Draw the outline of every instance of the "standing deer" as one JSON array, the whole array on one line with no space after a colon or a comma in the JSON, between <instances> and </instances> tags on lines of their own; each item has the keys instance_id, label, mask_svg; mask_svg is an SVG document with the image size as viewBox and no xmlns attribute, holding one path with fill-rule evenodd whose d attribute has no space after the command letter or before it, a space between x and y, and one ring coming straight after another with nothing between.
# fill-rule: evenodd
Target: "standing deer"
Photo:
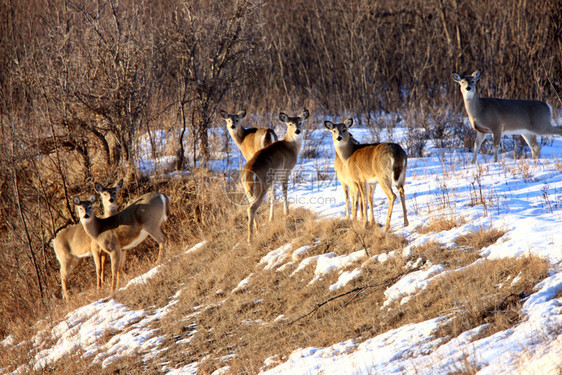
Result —
<instances>
[{"instance_id":1,"label":"standing deer","mask_svg":"<svg viewBox=\"0 0 562 375\"><path fill-rule=\"evenodd\" d=\"M137 246L149 235L159 244L158 264L160 263L167 238L161 228L170 213L170 197L164 194L153 192L141 196L122 211L107 218L97 218L93 212L92 204L96 199L95 195L86 201L82 201L76 196L73 200L77 208L81 223L85 231L96 244L91 247L96 267L98 290L101 286L100 271L100 252L105 251L111 257L112 279L112 291L114 291L119 282L122 260L122 251Z\"/></svg>"},{"instance_id":2,"label":"standing deer","mask_svg":"<svg viewBox=\"0 0 562 375\"><path fill-rule=\"evenodd\" d=\"M562 127L555 127L552 115L552 109L550 105L542 101L534 100L511 100L495 98L479 98L476 88L476 83L481 75L481 71L477 70L471 75L462 76L456 73L452 75L454 80L459 83L465 106L472 127L477 132L472 163L476 162L478 152L487 134L492 134L494 153L494 162L498 161L498 150L502 135L513 135L518 134L522 136L531 149L533 158L538 158L541 148L536 139L537 135L548 135L553 134L562 135Z\"/></svg>"},{"instance_id":3,"label":"standing deer","mask_svg":"<svg viewBox=\"0 0 562 375\"><path fill-rule=\"evenodd\" d=\"M360 146L351 141L351 137L348 128L352 126L353 121L351 118L342 123L335 124L329 121L325 121L326 128L332 132L332 137L336 151L344 163L343 173L348 181L352 181L351 187L355 194L359 191L362 205L361 209L364 225L368 225L367 204L367 185L379 183L389 201L386 222L384 230L389 231L391 217L396 196L392 190L392 184L398 188L403 210L404 220L404 226L408 226L408 222L405 201L404 187L407 164L407 155L400 145L393 143L384 143Z\"/></svg>"},{"instance_id":4,"label":"standing deer","mask_svg":"<svg viewBox=\"0 0 562 375\"><path fill-rule=\"evenodd\" d=\"M352 198L353 202L350 201L350 190L354 190L350 187L354 186L354 182L350 180L349 176L345 172L345 164L336 151L334 158L334 170L339 181L342 186L344 193L346 208L346 219L355 219L357 215L358 204L360 203L358 194L352 194ZM368 185L368 200L372 219L374 220L373 209L373 190L372 185ZM350 140L357 148L378 144L360 144L349 132Z\"/></svg>"},{"instance_id":5,"label":"standing deer","mask_svg":"<svg viewBox=\"0 0 562 375\"><path fill-rule=\"evenodd\" d=\"M71 272L81 263L83 258L92 256L92 252L91 248L92 240L85 232L82 225L78 223L62 229L56 236L53 242L53 247L57 258L60 264L60 274L62 287L63 297L67 302L69 300L68 289L68 278ZM124 180L120 180L115 187L105 187L95 182L95 189L100 194L105 218L117 213L118 208L116 204L116 195L122 188ZM101 276L103 281L105 258L105 254L101 260Z\"/></svg>"},{"instance_id":6,"label":"standing deer","mask_svg":"<svg viewBox=\"0 0 562 375\"><path fill-rule=\"evenodd\" d=\"M273 129L267 128L245 128L240 124L240 120L245 117L247 111L243 110L235 114L229 114L224 111L220 111L220 116L225 120L228 131L230 135L240 149L246 161L250 160L257 151L277 141L277 136Z\"/></svg>"},{"instance_id":7,"label":"standing deer","mask_svg":"<svg viewBox=\"0 0 562 375\"><path fill-rule=\"evenodd\" d=\"M302 126L304 121L309 117L309 111L305 109L300 116L290 117L283 112L279 113L279 119L287 125L287 131L285 137L256 152L243 168L241 174L242 185L250 202L248 210L248 243L252 240L253 230L258 230L258 225L255 219L256 212L263 201L268 189L273 188L270 200L270 210L269 221L273 221L274 201L274 186L277 181L281 181L284 206L284 214L288 215L288 201L287 196L288 178L297 161L303 138Z\"/></svg>"}]
</instances>

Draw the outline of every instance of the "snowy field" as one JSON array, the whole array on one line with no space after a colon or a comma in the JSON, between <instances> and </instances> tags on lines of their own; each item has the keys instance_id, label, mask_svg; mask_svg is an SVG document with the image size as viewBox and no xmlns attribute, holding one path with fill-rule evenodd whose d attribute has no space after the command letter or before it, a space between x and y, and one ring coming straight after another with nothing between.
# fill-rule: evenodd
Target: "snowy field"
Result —
<instances>
[{"instance_id":1,"label":"snowy field","mask_svg":"<svg viewBox=\"0 0 562 375\"><path fill-rule=\"evenodd\" d=\"M391 257L409 256L411 247L433 240L454 247L453 239L479 228L497 228L507 232L495 244L481 250L481 259L494 259L532 254L550 260L551 273L523 303L523 318L516 326L481 339L478 335L486 326L476 327L447 342L434 334L446 316L392 330L360 343L352 340L336 343L329 347L300 348L283 361L272 358L264 363L264 374L445 374L460 371L459 364L468 363L481 374L560 374L562 367L562 300L553 298L562 290L562 175L560 168L562 153L562 139L556 138L551 146L544 146L539 160L513 160L510 154L502 153L498 163L491 162L492 155L479 155L479 165L468 164L471 154L454 150L438 150L429 145L424 158L409 158L405 189L410 225L402 229L403 218L398 199L392 217L391 229L407 238L408 244L402 251L379 254L371 258L363 251L342 256L331 253L307 257L307 246L295 248L289 243L270 252L261 259L260 266L269 269L281 269L290 265L295 269L293 274L306 267L314 267L315 275L310 284L330 272L339 275L338 282L327 287L335 291L361 274L363 262L384 262ZM158 331L148 328L150 321L163 318L176 301L181 291L175 296L170 296L168 305L151 312L133 310L110 299L103 299L69 313L63 321L54 323L39 332L33 340L37 352L32 362L19 368L16 373L42 369L46 365L80 349L88 360L105 366L123 356L141 353L144 361L148 361L162 349L165 341ZM334 180L332 171L334 150L329 133L322 128L314 131L314 137L319 137L317 157L308 159L302 157L295 171L296 178L289 190L290 204L308 208L322 217L341 217L345 215L345 205L341 188ZM404 301L445 273L443 265L432 265L407 275L385 291L386 303ZM415 230L432 218L442 216L463 217L465 224L447 231L436 233L420 234ZM387 208L386 198L379 187L375 193L375 215L378 222L384 221ZM197 374L198 362L181 368L171 368L162 363L162 372L172 374ZM141 283L162 270L160 266L130 281L126 288L132 283ZM370 142L370 133L364 129L351 129L356 139ZM243 289L252 283L251 273L232 292ZM195 256L202 243L176 256ZM101 347L96 342L107 332L112 332L112 338ZM6 346L19 344L9 337L0 344ZM348 264L359 264L356 269L349 271ZM215 373L229 372L227 366ZM476 204L482 198L487 204Z\"/></svg>"}]
</instances>

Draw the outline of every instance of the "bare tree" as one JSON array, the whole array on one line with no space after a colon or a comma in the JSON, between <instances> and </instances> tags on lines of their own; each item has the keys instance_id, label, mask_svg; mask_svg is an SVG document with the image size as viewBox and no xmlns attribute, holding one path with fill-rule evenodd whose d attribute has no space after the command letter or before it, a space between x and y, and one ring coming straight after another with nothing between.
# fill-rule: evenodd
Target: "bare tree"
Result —
<instances>
[{"instance_id":1,"label":"bare tree","mask_svg":"<svg viewBox=\"0 0 562 375\"><path fill-rule=\"evenodd\" d=\"M259 2L247 0L239 0L231 2L197 1L185 3L177 9L171 22L171 27L167 30L171 42L169 47L172 71L178 90L178 101L181 115L182 127L179 138L177 167L181 169L185 164L185 153L183 140L190 123L193 139L193 164L196 160L195 151L197 141L203 162L207 161L210 155L209 144L209 131L218 109L228 92L244 82L244 76L251 67L249 58L257 42L254 30L259 26L256 22L260 6Z\"/></svg>"}]
</instances>

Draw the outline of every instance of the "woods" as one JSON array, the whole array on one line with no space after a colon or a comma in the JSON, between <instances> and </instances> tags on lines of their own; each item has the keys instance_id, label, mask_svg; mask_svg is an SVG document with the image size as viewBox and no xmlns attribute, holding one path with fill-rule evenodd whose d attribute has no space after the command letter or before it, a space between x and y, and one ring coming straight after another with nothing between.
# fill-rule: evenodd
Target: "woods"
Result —
<instances>
[{"instance_id":1,"label":"woods","mask_svg":"<svg viewBox=\"0 0 562 375\"><path fill-rule=\"evenodd\" d=\"M222 109L233 112L244 109L267 120L281 109L311 109L311 127L319 127L314 115L350 114L363 126L371 127L376 137L385 125L377 117L383 113L394 113L404 118L410 131L409 156L421 155L425 140L434 139L445 144L445 133L454 141L472 147L474 135L459 115L464 116L461 97L450 73L454 71L469 73L479 68L485 73L480 85L481 96L538 99L548 102L555 111L561 109L562 45L562 15L560 1L530 2L525 0L485 2L470 0L435 0L343 1L329 0L139 1L125 0L0 0L0 132L2 139L0 151L0 239L2 248L0 264L0 311L11 311L8 320L17 320L20 312L8 306L21 306L22 312L48 300L57 290L57 263L49 243L60 228L76 220L70 197L96 181L109 182L125 177L126 185L145 193L146 177L139 169L141 135L148 137L153 156L172 155L176 170L186 170L211 160L214 152L222 151L225 141L213 142L211 129L224 126L218 113ZM165 130L174 142L157 148L155 131Z\"/></svg>"}]
</instances>

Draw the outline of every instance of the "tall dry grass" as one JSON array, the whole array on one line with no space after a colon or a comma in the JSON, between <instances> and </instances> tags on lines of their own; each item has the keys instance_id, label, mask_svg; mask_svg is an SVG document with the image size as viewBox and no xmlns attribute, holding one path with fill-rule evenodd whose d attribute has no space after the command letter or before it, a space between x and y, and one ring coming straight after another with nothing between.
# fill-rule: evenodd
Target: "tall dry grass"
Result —
<instances>
[{"instance_id":1,"label":"tall dry grass","mask_svg":"<svg viewBox=\"0 0 562 375\"><path fill-rule=\"evenodd\" d=\"M234 203L229 178L199 169L192 174L159 183L153 182L152 187L173 197L172 214L165 228L170 240L162 270L144 283L117 291L113 298L132 309L143 309L149 312L177 300L164 317L148 324L166 339L161 345L166 348L148 362L141 361L142 352L113 361L103 372L159 372L164 363L170 367L179 367L198 361L202 372L211 372L228 364L233 373L258 373L268 357L273 363L284 360L294 349L311 346L320 347L351 339L359 342L400 326L442 316L448 318L437 335L450 339L469 329L487 323L486 335L512 326L520 320L521 298L531 293L538 281L547 275L548 263L535 257L477 262L479 249L495 242L503 233L485 229L457 238L457 248L445 248L436 242L413 248L410 256L404 257L401 250L408 244L404 238L372 228L368 229L341 219L321 220L307 210L291 207L288 217L279 216L271 223L267 222L267 207L258 211L259 231L252 245L246 242L246 206ZM97 294L90 269L90 276L75 274L68 306L57 298L51 299L48 308L28 318L44 317L38 327L17 330L14 324L9 327L18 341L27 343L14 349L0 348L0 367L11 369L33 358L33 345L26 340L40 328L61 320L68 311L110 293L107 285ZM390 254L385 262L352 263L345 271L361 266L362 274L340 290L330 291L328 287L337 281L339 273L331 273L309 285L315 277L315 265L291 275L303 258L330 253L345 255L356 251L365 252L364 260L377 254ZM406 274L433 264L443 264L450 272L434 279L428 287L412 296L406 304L395 302L381 309L386 298L383 292ZM136 250L129 252L122 284L153 267L157 251L153 241L148 240ZM267 253L290 243L292 249L309 246L303 256L286 258L284 268L267 270L259 262ZM45 371L92 372L101 369L78 354L46 367ZM442 224L436 220L429 226L436 230L446 230L461 223L444 218ZM192 245L204 240L208 241L198 251L184 254ZM241 280L249 278L247 287L234 292ZM114 333L108 332L99 345L111 338Z\"/></svg>"}]
</instances>

